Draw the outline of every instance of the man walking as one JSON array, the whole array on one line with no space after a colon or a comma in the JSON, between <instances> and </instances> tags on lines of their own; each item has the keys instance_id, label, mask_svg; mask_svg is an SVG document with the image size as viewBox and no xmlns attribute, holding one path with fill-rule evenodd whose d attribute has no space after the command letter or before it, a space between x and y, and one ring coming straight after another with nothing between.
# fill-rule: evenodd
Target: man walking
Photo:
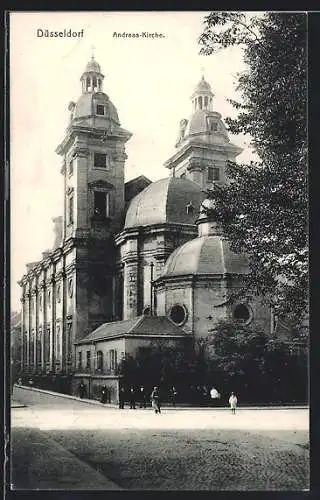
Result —
<instances>
[{"instance_id":1,"label":"man walking","mask_svg":"<svg viewBox=\"0 0 320 500\"><path fill-rule=\"evenodd\" d=\"M81 380L79 386L78 390L79 392L79 396L81 399L85 397L86 393L86 387L83 381L84 380Z\"/></svg>"},{"instance_id":2,"label":"man walking","mask_svg":"<svg viewBox=\"0 0 320 500\"><path fill-rule=\"evenodd\" d=\"M130 389L129 393L130 401L130 409L134 409L136 408L135 405L135 390L133 386L131 386Z\"/></svg>"},{"instance_id":3,"label":"man walking","mask_svg":"<svg viewBox=\"0 0 320 500\"><path fill-rule=\"evenodd\" d=\"M125 391L124 387L120 387L119 394L119 409L124 409L125 399Z\"/></svg>"},{"instance_id":4,"label":"man walking","mask_svg":"<svg viewBox=\"0 0 320 500\"><path fill-rule=\"evenodd\" d=\"M172 404L173 407L177 406L176 405L177 390L176 389L174 386L172 386L170 392L170 397Z\"/></svg>"},{"instance_id":5,"label":"man walking","mask_svg":"<svg viewBox=\"0 0 320 500\"><path fill-rule=\"evenodd\" d=\"M152 407L154 408L156 414L161 413L160 404L160 397L159 393L158 388L159 387L155 386L151 394Z\"/></svg>"},{"instance_id":6,"label":"man walking","mask_svg":"<svg viewBox=\"0 0 320 500\"><path fill-rule=\"evenodd\" d=\"M234 414L236 413L237 402L237 398L236 395L232 392L229 399L229 404L233 415Z\"/></svg>"},{"instance_id":7,"label":"man walking","mask_svg":"<svg viewBox=\"0 0 320 500\"><path fill-rule=\"evenodd\" d=\"M140 388L140 397L139 395L140 403L140 408L146 408L146 398L145 389L142 385Z\"/></svg>"}]
</instances>

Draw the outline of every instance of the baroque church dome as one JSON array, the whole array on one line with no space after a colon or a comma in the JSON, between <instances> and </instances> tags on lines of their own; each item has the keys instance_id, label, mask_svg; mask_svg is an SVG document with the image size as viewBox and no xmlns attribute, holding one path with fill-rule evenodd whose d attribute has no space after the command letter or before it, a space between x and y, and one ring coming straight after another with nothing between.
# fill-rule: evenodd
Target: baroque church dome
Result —
<instances>
[{"instance_id":1,"label":"baroque church dome","mask_svg":"<svg viewBox=\"0 0 320 500\"><path fill-rule=\"evenodd\" d=\"M77 102L76 102L73 114L73 119L80 119L91 116L95 115L95 111L96 105L104 105L104 113L103 118L107 118L112 121L119 125L120 124L117 110L106 94L102 92L96 93L89 93L89 92L81 95Z\"/></svg>"},{"instance_id":2,"label":"baroque church dome","mask_svg":"<svg viewBox=\"0 0 320 500\"><path fill-rule=\"evenodd\" d=\"M176 144L176 148L184 145L186 141L195 140L211 144L224 145L230 142L226 127L222 120L221 114L213 110L213 99L214 95L208 82L207 83L203 76L202 78L195 88L191 97L192 103L192 113L188 120L183 118L180 122L180 126L178 138Z\"/></svg>"},{"instance_id":3,"label":"baroque church dome","mask_svg":"<svg viewBox=\"0 0 320 500\"><path fill-rule=\"evenodd\" d=\"M195 215L199 212L199 208L204 197L204 195L200 187L191 180L173 177L162 179L151 184L136 196L132 200L128 208L125 221L125 228L144 226L155 224L168 223L186 224L195 225Z\"/></svg>"},{"instance_id":4,"label":"baroque church dome","mask_svg":"<svg viewBox=\"0 0 320 500\"><path fill-rule=\"evenodd\" d=\"M87 64L80 80L82 84L82 93L76 103L69 103L72 105L69 108L72 113L71 120L80 122L92 117L98 117L102 125L104 121L112 122L116 125L120 125L117 109L106 94L103 91L103 84L104 76L101 72L101 68L97 61L96 62L93 56Z\"/></svg>"},{"instance_id":5,"label":"baroque church dome","mask_svg":"<svg viewBox=\"0 0 320 500\"><path fill-rule=\"evenodd\" d=\"M239 275L248 274L249 270L247 257L243 255L232 252L226 239L217 235L198 237L186 243L174 251L169 257L167 261L163 272L162 277L168 277L188 275L217 275L232 274Z\"/></svg>"}]
</instances>

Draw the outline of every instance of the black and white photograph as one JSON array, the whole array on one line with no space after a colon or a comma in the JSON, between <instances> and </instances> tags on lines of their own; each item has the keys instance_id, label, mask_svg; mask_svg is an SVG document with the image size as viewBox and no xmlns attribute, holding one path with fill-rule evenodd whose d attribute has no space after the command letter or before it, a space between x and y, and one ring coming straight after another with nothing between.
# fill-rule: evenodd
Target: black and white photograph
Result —
<instances>
[{"instance_id":1,"label":"black and white photograph","mask_svg":"<svg viewBox=\"0 0 320 500\"><path fill-rule=\"evenodd\" d=\"M307 12L293 11L13 11L9 12L10 146L10 490L116 491L309 491L309 300L307 86Z\"/></svg>"}]
</instances>

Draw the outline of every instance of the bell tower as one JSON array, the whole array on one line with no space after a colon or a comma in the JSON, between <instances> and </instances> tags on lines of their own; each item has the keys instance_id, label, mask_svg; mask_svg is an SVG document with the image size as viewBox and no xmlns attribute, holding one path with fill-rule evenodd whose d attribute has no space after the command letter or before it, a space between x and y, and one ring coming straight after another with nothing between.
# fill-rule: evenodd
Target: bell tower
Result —
<instances>
[{"instance_id":1,"label":"bell tower","mask_svg":"<svg viewBox=\"0 0 320 500\"><path fill-rule=\"evenodd\" d=\"M190 97L192 104L192 112L189 119L182 119L180 122L178 138L175 145L175 151L168 160L164 164L171 172L172 176L187 178L198 184L201 188L206 189L210 188L213 183L224 184L229 182L226 175L226 164L228 160L235 161L236 157L242 152L241 148L231 143L228 134L226 127L222 120L221 114L214 110L213 102L214 94L209 83L208 84L203 75Z\"/></svg>"},{"instance_id":2,"label":"bell tower","mask_svg":"<svg viewBox=\"0 0 320 500\"><path fill-rule=\"evenodd\" d=\"M117 110L107 94L103 92L104 76L98 63L92 56L80 78L81 86L81 94L77 102L70 102L68 108L70 114L69 123L62 141L55 151L62 157L62 173L64 181L63 249L65 254L66 266L74 276L76 287L71 308L77 316L77 338L82 338L100 324L114 319L114 274L115 252L113 236L119 231L124 208L124 167L126 158L125 145L132 134L121 127Z\"/></svg>"}]
</instances>

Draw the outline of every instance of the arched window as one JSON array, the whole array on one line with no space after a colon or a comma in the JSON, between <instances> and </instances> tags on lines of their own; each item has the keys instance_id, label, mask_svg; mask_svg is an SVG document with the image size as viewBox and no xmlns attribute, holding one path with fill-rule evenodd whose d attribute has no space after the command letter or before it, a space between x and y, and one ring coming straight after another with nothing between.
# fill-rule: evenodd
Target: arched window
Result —
<instances>
[{"instance_id":1,"label":"arched window","mask_svg":"<svg viewBox=\"0 0 320 500\"><path fill-rule=\"evenodd\" d=\"M150 306L146 306L143 311L143 315L148 316L150 316Z\"/></svg>"},{"instance_id":2,"label":"arched window","mask_svg":"<svg viewBox=\"0 0 320 500\"><path fill-rule=\"evenodd\" d=\"M204 99L204 107L207 108L208 104L208 96L205 96Z\"/></svg>"},{"instance_id":3,"label":"arched window","mask_svg":"<svg viewBox=\"0 0 320 500\"><path fill-rule=\"evenodd\" d=\"M177 304L173 306L172 307L169 314L170 319L177 325L181 325L185 323L187 319L187 310L185 306L182 306L178 304Z\"/></svg>"},{"instance_id":4,"label":"arched window","mask_svg":"<svg viewBox=\"0 0 320 500\"><path fill-rule=\"evenodd\" d=\"M91 78L87 77L86 82L86 90L88 91L90 87L90 79Z\"/></svg>"},{"instance_id":5,"label":"arched window","mask_svg":"<svg viewBox=\"0 0 320 500\"><path fill-rule=\"evenodd\" d=\"M202 109L202 96L200 96L199 99L199 109Z\"/></svg>"},{"instance_id":6,"label":"arched window","mask_svg":"<svg viewBox=\"0 0 320 500\"><path fill-rule=\"evenodd\" d=\"M102 371L103 369L103 352L101 351L97 351L97 369Z\"/></svg>"},{"instance_id":7,"label":"arched window","mask_svg":"<svg viewBox=\"0 0 320 500\"><path fill-rule=\"evenodd\" d=\"M251 321L252 317L252 313L248 306L245 304L238 304L235 308L233 312L233 316L235 320L244 323L248 324Z\"/></svg>"}]
</instances>

